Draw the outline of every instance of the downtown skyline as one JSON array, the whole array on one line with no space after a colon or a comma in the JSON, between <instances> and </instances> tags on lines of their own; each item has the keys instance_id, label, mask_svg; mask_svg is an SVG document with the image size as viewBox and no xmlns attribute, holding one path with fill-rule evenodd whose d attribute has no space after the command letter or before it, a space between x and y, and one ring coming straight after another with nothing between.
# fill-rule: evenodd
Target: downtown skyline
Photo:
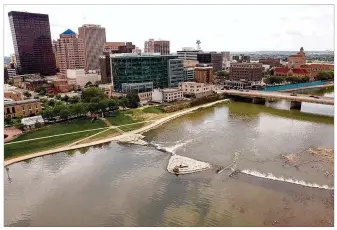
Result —
<instances>
[{"instance_id":1,"label":"downtown skyline","mask_svg":"<svg viewBox=\"0 0 337 230\"><path fill-rule=\"evenodd\" d=\"M172 53L185 47L196 47L195 40L201 40L201 48L206 51L229 51L233 52L240 51L244 52L261 51L296 51L301 45L309 51L317 51L334 50L334 19L333 6L325 5L313 6L283 5L223 5L216 8L212 6L200 6L196 5L182 6L173 5L165 6L105 5L92 6L84 5L59 5L55 6L47 5L23 5L17 6L5 5L4 34L4 56L14 53L12 38L7 15L9 11L25 11L35 13L48 14L51 28L51 36L53 40L58 39L60 34L69 28L78 34L78 28L84 24L98 24L106 29L106 42L127 41L133 42L138 47L143 50L145 41L150 38L157 39L170 40ZM185 21L181 20L187 16L191 19ZM195 15L195 19L191 18L191 12ZM204 17L196 17L202 13ZM72 20L67 17L62 15L69 15ZM137 15L137 21L132 19ZM162 11L163 7L168 10ZM162 20L158 23L157 18Z\"/></svg>"}]
</instances>

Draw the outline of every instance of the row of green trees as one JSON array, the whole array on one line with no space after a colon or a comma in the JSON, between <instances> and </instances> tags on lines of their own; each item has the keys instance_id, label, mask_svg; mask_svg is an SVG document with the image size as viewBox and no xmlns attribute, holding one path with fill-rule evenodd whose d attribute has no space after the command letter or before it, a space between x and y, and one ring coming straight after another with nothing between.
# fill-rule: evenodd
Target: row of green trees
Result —
<instances>
[{"instance_id":1,"label":"row of green trees","mask_svg":"<svg viewBox=\"0 0 337 230\"><path fill-rule=\"evenodd\" d=\"M308 76L299 77L291 76L272 76L265 78L264 81L267 84L279 84L287 82L292 84L299 83L309 82L309 80L310 80Z\"/></svg>"},{"instance_id":2,"label":"row of green trees","mask_svg":"<svg viewBox=\"0 0 337 230\"><path fill-rule=\"evenodd\" d=\"M82 92L82 96L80 101L73 103L65 103L61 101L56 101L52 100L46 101L45 106L47 107L40 113L44 118L49 120L59 116L62 119L67 119L70 117L75 117L86 116L90 111L90 114L98 114L115 111L119 109L119 106L123 107L123 109L128 108L138 108L140 100L139 99L138 94L135 93L127 94L126 97L114 98L109 99L105 93L100 88L94 87L89 87Z\"/></svg>"},{"instance_id":3,"label":"row of green trees","mask_svg":"<svg viewBox=\"0 0 337 230\"><path fill-rule=\"evenodd\" d=\"M328 71L323 71L318 74L315 78L316 80L329 81L331 80L332 82L334 78L334 71L330 71L332 70Z\"/></svg>"}]
</instances>

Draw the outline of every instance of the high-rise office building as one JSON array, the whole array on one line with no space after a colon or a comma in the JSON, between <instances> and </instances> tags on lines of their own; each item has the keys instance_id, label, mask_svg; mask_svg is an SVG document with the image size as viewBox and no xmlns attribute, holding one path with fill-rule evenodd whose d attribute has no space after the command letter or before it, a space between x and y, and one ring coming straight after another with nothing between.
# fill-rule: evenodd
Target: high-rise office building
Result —
<instances>
[{"instance_id":1,"label":"high-rise office building","mask_svg":"<svg viewBox=\"0 0 337 230\"><path fill-rule=\"evenodd\" d=\"M215 72L223 70L222 69L223 55L222 53L211 52L199 53L197 55L197 61L201 64L212 64L214 73Z\"/></svg>"},{"instance_id":2,"label":"high-rise office building","mask_svg":"<svg viewBox=\"0 0 337 230\"><path fill-rule=\"evenodd\" d=\"M66 75L67 71L67 69L83 69L84 67L84 47L83 42L82 40L78 38L76 33L69 29L60 34L60 38L57 41L56 45L57 57L59 64L60 72Z\"/></svg>"},{"instance_id":3,"label":"high-rise office building","mask_svg":"<svg viewBox=\"0 0 337 230\"><path fill-rule=\"evenodd\" d=\"M179 83L184 81L184 65L183 63L184 61L180 59L170 59L168 63L169 65L169 69L168 67L169 73L169 86L170 88L174 88L179 86Z\"/></svg>"},{"instance_id":4,"label":"high-rise office building","mask_svg":"<svg viewBox=\"0 0 337 230\"><path fill-rule=\"evenodd\" d=\"M18 72L20 74L26 74L39 73L46 76L56 74L56 68L55 57L53 53L50 29L49 18L47 14L41 14L12 11L8 13L14 48Z\"/></svg>"},{"instance_id":5,"label":"high-rise office building","mask_svg":"<svg viewBox=\"0 0 337 230\"><path fill-rule=\"evenodd\" d=\"M84 45L84 51L85 69L86 71L93 70L100 70L99 57L104 54L103 53L103 48L106 41L106 37L105 28L104 28L99 25L86 24L81 27L79 27L79 36L77 37L83 41Z\"/></svg>"},{"instance_id":6,"label":"high-rise office building","mask_svg":"<svg viewBox=\"0 0 337 230\"><path fill-rule=\"evenodd\" d=\"M108 54L106 55L101 55L100 58L100 66L101 82L104 84L113 82L111 80L111 72L110 55Z\"/></svg>"},{"instance_id":7,"label":"high-rise office building","mask_svg":"<svg viewBox=\"0 0 337 230\"><path fill-rule=\"evenodd\" d=\"M130 53L128 54L110 54L111 62L111 73L114 87L116 91L122 91L122 83L136 83L153 82L153 88L167 88L169 85L169 60L178 58L174 55L145 54Z\"/></svg>"}]
</instances>

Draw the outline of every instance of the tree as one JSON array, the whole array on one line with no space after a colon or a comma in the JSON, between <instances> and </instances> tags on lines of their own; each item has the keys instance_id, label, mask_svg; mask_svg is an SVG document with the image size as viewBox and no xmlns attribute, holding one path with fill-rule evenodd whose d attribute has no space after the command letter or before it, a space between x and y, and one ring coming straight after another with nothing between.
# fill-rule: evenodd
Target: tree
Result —
<instances>
[{"instance_id":1,"label":"tree","mask_svg":"<svg viewBox=\"0 0 337 230\"><path fill-rule=\"evenodd\" d=\"M60 99L63 101L68 102L69 101L69 97L70 96L66 95Z\"/></svg>"},{"instance_id":2,"label":"tree","mask_svg":"<svg viewBox=\"0 0 337 230\"><path fill-rule=\"evenodd\" d=\"M118 105L117 101L113 99L109 99L108 101L107 99L107 105L109 109L109 111L113 111L118 110Z\"/></svg>"},{"instance_id":3,"label":"tree","mask_svg":"<svg viewBox=\"0 0 337 230\"><path fill-rule=\"evenodd\" d=\"M67 107L65 105L61 104L56 104L54 107L53 112L54 116L61 116L61 111L67 109Z\"/></svg>"},{"instance_id":4,"label":"tree","mask_svg":"<svg viewBox=\"0 0 337 230\"><path fill-rule=\"evenodd\" d=\"M85 84L85 88L90 87L94 86L93 85L91 81L90 81Z\"/></svg>"},{"instance_id":5,"label":"tree","mask_svg":"<svg viewBox=\"0 0 337 230\"><path fill-rule=\"evenodd\" d=\"M30 92L26 91L22 94L27 98L30 98L32 96Z\"/></svg>"},{"instance_id":6,"label":"tree","mask_svg":"<svg viewBox=\"0 0 337 230\"><path fill-rule=\"evenodd\" d=\"M101 100L97 105L97 109L101 112L105 112L106 111L108 107L108 103L107 100Z\"/></svg>"},{"instance_id":7,"label":"tree","mask_svg":"<svg viewBox=\"0 0 337 230\"><path fill-rule=\"evenodd\" d=\"M98 105L97 103L89 103L87 108L90 113L92 114L96 114L98 111L99 110Z\"/></svg>"},{"instance_id":8,"label":"tree","mask_svg":"<svg viewBox=\"0 0 337 230\"><path fill-rule=\"evenodd\" d=\"M138 94L136 93L129 93L131 94L127 94L126 97L128 100L128 102L127 107L132 108L137 108L139 105L140 100Z\"/></svg>"},{"instance_id":9,"label":"tree","mask_svg":"<svg viewBox=\"0 0 337 230\"><path fill-rule=\"evenodd\" d=\"M129 102L128 103L128 98L124 97L123 96L120 100L119 98L119 105L123 107L124 110L126 108L124 107L128 107L127 106Z\"/></svg>"},{"instance_id":10,"label":"tree","mask_svg":"<svg viewBox=\"0 0 337 230\"><path fill-rule=\"evenodd\" d=\"M80 101L79 97L75 95L76 96L74 96L68 99L70 100L68 100L71 104L78 103Z\"/></svg>"},{"instance_id":11,"label":"tree","mask_svg":"<svg viewBox=\"0 0 337 230\"><path fill-rule=\"evenodd\" d=\"M319 72L315 79L318 80L324 81L333 80L334 76L334 72L332 71L321 71L323 72Z\"/></svg>"},{"instance_id":12,"label":"tree","mask_svg":"<svg viewBox=\"0 0 337 230\"><path fill-rule=\"evenodd\" d=\"M68 108L64 107L66 108L62 108L59 113L60 118L63 119L69 120L68 119L71 114Z\"/></svg>"},{"instance_id":13,"label":"tree","mask_svg":"<svg viewBox=\"0 0 337 230\"><path fill-rule=\"evenodd\" d=\"M87 103L91 101L91 99L95 97L99 98L99 101L105 98L107 98L106 94L99 88L93 87L89 87L91 88L86 88L82 93L82 101Z\"/></svg>"},{"instance_id":14,"label":"tree","mask_svg":"<svg viewBox=\"0 0 337 230\"><path fill-rule=\"evenodd\" d=\"M54 112L52 107L48 107L44 109L41 113L42 117L45 119L49 120L53 118L54 116Z\"/></svg>"},{"instance_id":15,"label":"tree","mask_svg":"<svg viewBox=\"0 0 337 230\"><path fill-rule=\"evenodd\" d=\"M46 95L47 92L45 88L41 86L39 88L38 86L35 90L35 92L36 92L40 95Z\"/></svg>"},{"instance_id":16,"label":"tree","mask_svg":"<svg viewBox=\"0 0 337 230\"><path fill-rule=\"evenodd\" d=\"M11 118L9 117L5 117L4 121L5 123L5 124L9 125L13 125L13 122Z\"/></svg>"},{"instance_id":17,"label":"tree","mask_svg":"<svg viewBox=\"0 0 337 230\"><path fill-rule=\"evenodd\" d=\"M90 103L98 103L102 100L98 97L93 97L92 99L91 97Z\"/></svg>"},{"instance_id":18,"label":"tree","mask_svg":"<svg viewBox=\"0 0 337 230\"><path fill-rule=\"evenodd\" d=\"M299 81L300 80L296 77L292 76L289 76L285 78L285 82L286 81L293 84L294 83L298 83Z\"/></svg>"},{"instance_id":19,"label":"tree","mask_svg":"<svg viewBox=\"0 0 337 230\"><path fill-rule=\"evenodd\" d=\"M61 100L61 95L56 95L56 97L54 97L58 100Z\"/></svg>"},{"instance_id":20,"label":"tree","mask_svg":"<svg viewBox=\"0 0 337 230\"><path fill-rule=\"evenodd\" d=\"M85 113L86 112L83 103L76 103L71 105L70 105L69 109L70 109L71 114L77 117Z\"/></svg>"},{"instance_id":21,"label":"tree","mask_svg":"<svg viewBox=\"0 0 337 230\"><path fill-rule=\"evenodd\" d=\"M51 106L55 106L55 101L56 100L52 99L48 101L48 105Z\"/></svg>"}]
</instances>

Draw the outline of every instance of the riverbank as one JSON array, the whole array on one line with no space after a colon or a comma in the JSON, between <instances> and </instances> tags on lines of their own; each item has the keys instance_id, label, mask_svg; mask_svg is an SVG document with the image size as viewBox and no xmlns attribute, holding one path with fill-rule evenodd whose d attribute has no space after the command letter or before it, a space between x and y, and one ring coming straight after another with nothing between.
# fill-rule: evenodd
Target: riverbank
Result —
<instances>
[{"instance_id":1,"label":"riverbank","mask_svg":"<svg viewBox=\"0 0 337 230\"><path fill-rule=\"evenodd\" d=\"M69 145L57 148L26 155L21 156L10 159L4 161L4 167L22 161L42 156L65 151L88 147L101 144L108 142L115 141L120 141L120 140L124 141L129 139L134 141L135 134L141 134L157 127L167 122L184 115L195 111L199 109L210 107L217 104L227 102L230 100L228 99L225 99L217 101L197 106L173 113L165 117L159 119L150 124L135 130L127 132L118 136L103 139L87 143L75 145Z\"/></svg>"}]
</instances>

